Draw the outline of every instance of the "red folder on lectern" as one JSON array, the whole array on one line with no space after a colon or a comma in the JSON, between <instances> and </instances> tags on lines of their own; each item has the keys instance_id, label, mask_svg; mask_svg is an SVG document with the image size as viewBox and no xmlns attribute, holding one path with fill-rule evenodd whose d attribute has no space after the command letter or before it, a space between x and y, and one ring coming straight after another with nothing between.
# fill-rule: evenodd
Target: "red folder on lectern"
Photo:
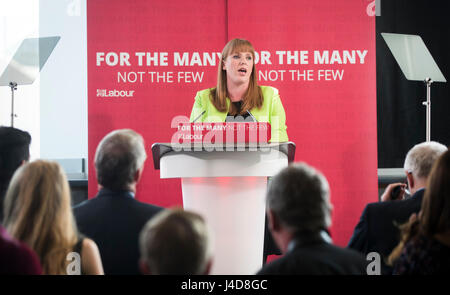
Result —
<instances>
[{"instance_id":1,"label":"red folder on lectern","mask_svg":"<svg viewBox=\"0 0 450 295\"><path fill-rule=\"evenodd\" d=\"M270 140L271 132L271 127L269 123L265 122L235 122L229 123L222 122L218 123L179 123L175 137L171 140L182 144L195 143L214 144L221 143L254 143L265 144Z\"/></svg>"}]
</instances>

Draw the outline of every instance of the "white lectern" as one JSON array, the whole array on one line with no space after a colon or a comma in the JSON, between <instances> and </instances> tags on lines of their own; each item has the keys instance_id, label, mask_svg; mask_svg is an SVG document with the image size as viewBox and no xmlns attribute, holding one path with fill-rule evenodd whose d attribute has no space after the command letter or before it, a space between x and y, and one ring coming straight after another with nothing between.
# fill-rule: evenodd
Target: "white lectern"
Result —
<instances>
[{"instance_id":1,"label":"white lectern","mask_svg":"<svg viewBox=\"0 0 450 295\"><path fill-rule=\"evenodd\" d=\"M174 151L170 143L153 143L152 150L155 169L160 169L160 178L181 178L182 182L183 205L185 209L197 212L204 216L213 233L214 249L214 258L211 274L232 274L248 275L253 274L262 267L264 236L265 208L265 196L267 188L267 177L274 175L293 161L295 152L295 144L291 142L286 143L250 145L236 144L231 148L215 149L205 146L184 145L181 151Z\"/></svg>"}]
</instances>

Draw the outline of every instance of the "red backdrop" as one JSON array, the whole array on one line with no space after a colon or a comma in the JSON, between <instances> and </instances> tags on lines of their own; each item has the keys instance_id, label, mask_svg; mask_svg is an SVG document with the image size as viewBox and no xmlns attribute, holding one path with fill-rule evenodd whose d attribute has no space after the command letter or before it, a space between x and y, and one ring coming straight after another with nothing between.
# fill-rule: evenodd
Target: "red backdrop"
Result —
<instances>
[{"instance_id":1,"label":"red backdrop","mask_svg":"<svg viewBox=\"0 0 450 295\"><path fill-rule=\"evenodd\" d=\"M180 180L162 180L153 168L150 146L155 142L169 142L174 131L169 124L176 115L189 116L196 91L214 86L216 82L218 55L228 40L238 37L248 39L254 46L260 58L257 67L260 85L269 85L278 88L286 111L289 139L297 144L296 161L304 161L320 169L328 179L331 189L331 200L334 205L332 234L334 241L341 246L346 244L365 204L377 200L375 33L375 18L367 10L371 0L324 1L293 0L289 1L255 0L133 1L87 1L88 68L89 196L94 197L97 189L93 161L96 147L103 136L112 130L120 128L131 128L144 135L148 156L142 180L138 186L137 199L166 207L182 204Z\"/></svg>"}]
</instances>

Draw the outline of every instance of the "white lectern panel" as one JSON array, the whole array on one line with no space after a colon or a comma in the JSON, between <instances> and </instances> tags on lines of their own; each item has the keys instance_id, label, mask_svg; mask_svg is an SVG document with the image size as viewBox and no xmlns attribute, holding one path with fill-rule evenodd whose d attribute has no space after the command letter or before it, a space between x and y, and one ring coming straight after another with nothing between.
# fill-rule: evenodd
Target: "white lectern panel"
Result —
<instances>
[{"instance_id":1,"label":"white lectern panel","mask_svg":"<svg viewBox=\"0 0 450 295\"><path fill-rule=\"evenodd\" d=\"M267 177L220 177L214 178L182 178L182 184L183 202L184 208L201 214L206 220L213 233L214 256L211 274L224 275L248 275L255 274L262 266L264 238L265 206L265 198L267 183Z\"/></svg>"}]
</instances>

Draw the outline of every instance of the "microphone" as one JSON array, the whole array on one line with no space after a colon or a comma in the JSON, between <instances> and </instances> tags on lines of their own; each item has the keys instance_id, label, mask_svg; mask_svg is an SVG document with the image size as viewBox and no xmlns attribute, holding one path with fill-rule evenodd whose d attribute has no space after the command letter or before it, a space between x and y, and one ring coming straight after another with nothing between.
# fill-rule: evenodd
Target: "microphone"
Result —
<instances>
[{"instance_id":1,"label":"microphone","mask_svg":"<svg viewBox=\"0 0 450 295\"><path fill-rule=\"evenodd\" d=\"M250 115L254 122L257 122L256 118L253 116L249 110L247 110L247 113Z\"/></svg>"},{"instance_id":2,"label":"microphone","mask_svg":"<svg viewBox=\"0 0 450 295\"><path fill-rule=\"evenodd\" d=\"M196 119L191 122L194 123L200 118L201 118L206 111L205 109Z\"/></svg>"}]
</instances>

